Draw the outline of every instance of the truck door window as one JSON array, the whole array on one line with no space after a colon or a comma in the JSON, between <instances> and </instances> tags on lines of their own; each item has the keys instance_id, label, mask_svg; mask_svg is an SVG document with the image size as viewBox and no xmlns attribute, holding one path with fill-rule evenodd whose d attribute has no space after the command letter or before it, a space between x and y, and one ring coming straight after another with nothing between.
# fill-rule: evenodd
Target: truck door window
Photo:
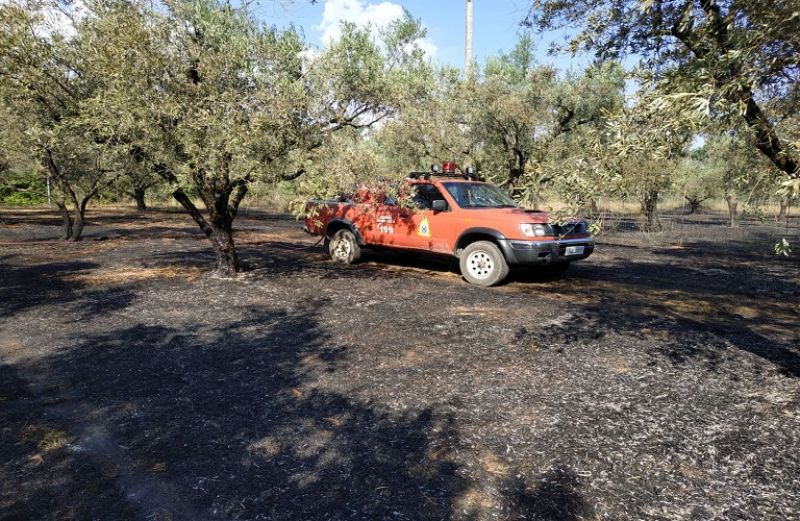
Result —
<instances>
[{"instance_id":1,"label":"truck door window","mask_svg":"<svg viewBox=\"0 0 800 521\"><path fill-rule=\"evenodd\" d=\"M421 209L432 209L434 200L445 200L442 194L436 186L431 184L417 184L413 186L414 193L412 199L413 205Z\"/></svg>"},{"instance_id":2,"label":"truck door window","mask_svg":"<svg viewBox=\"0 0 800 521\"><path fill-rule=\"evenodd\" d=\"M495 186L484 183L456 183L448 182L443 184L445 188L456 201L460 208L514 208L518 207L517 203L505 192Z\"/></svg>"}]
</instances>

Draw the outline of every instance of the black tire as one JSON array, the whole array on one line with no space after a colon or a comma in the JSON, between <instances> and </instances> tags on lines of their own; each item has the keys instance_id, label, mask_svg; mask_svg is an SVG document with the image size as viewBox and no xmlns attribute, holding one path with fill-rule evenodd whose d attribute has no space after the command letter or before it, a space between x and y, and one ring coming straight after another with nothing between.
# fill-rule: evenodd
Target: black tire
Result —
<instances>
[{"instance_id":1,"label":"black tire","mask_svg":"<svg viewBox=\"0 0 800 521\"><path fill-rule=\"evenodd\" d=\"M353 232L348 229L340 229L334 233L332 237L325 239L325 247L332 260L337 263L346 264L351 264L359 260L361 253L361 249Z\"/></svg>"},{"instance_id":2,"label":"black tire","mask_svg":"<svg viewBox=\"0 0 800 521\"><path fill-rule=\"evenodd\" d=\"M497 245L488 241L477 241L468 245L462 252L459 259L460 270L465 279L472 284L486 287L495 285L503 281L509 273L509 268L505 258Z\"/></svg>"}]
</instances>

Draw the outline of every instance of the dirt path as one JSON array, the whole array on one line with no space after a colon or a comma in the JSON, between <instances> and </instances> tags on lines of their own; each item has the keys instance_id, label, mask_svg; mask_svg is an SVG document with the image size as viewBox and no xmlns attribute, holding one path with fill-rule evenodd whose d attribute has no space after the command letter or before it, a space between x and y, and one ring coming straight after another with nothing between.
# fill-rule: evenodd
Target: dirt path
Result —
<instances>
[{"instance_id":1,"label":"dirt path","mask_svg":"<svg viewBox=\"0 0 800 521\"><path fill-rule=\"evenodd\" d=\"M574 266L565 280L546 281L528 272L514 272L508 285L488 290L466 285L452 263L373 254L355 267L332 266L292 219L255 213L241 219L237 239L250 272L233 282L203 276L212 259L200 234L180 214L98 214L83 244L51 242L53 218L35 213L4 220L0 236L0 519L268 519L272 520L383 519L800 519L800 337L797 321L800 281L796 259L781 261L759 251L722 252L703 244L650 248L604 244L590 260Z\"/></svg>"}]
</instances>

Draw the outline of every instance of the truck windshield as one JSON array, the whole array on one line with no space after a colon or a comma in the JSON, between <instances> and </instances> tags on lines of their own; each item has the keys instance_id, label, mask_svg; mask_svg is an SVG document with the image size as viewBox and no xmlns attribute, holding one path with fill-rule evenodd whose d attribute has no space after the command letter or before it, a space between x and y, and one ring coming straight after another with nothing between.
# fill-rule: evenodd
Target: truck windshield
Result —
<instances>
[{"instance_id":1,"label":"truck windshield","mask_svg":"<svg viewBox=\"0 0 800 521\"><path fill-rule=\"evenodd\" d=\"M518 207L515 201L506 193L494 185L482 183L464 183L444 182L443 185L461 208L514 208Z\"/></svg>"}]
</instances>

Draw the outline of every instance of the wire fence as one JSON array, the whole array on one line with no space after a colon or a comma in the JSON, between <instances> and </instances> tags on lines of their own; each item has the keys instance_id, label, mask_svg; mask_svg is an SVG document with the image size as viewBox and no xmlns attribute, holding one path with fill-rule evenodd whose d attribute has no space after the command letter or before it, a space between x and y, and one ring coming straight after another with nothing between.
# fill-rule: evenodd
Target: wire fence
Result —
<instances>
[{"instance_id":1,"label":"wire fence","mask_svg":"<svg viewBox=\"0 0 800 521\"><path fill-rule=\"evenodd\" d=\"M669 246L713 245L725 247L767 252L773 252L775 245L783 239L787 239L795 257L800 254L800 216L794 215L778 222L773 216L751 215L738 216L732 226L728 215L716 212L710 212L690 214L679 211L666 212L659 215L655 226L649 226L644 216L604 210L600 210L593 221L598 226L598 241L632 245Z\"/></svg>"}]
</instances>

